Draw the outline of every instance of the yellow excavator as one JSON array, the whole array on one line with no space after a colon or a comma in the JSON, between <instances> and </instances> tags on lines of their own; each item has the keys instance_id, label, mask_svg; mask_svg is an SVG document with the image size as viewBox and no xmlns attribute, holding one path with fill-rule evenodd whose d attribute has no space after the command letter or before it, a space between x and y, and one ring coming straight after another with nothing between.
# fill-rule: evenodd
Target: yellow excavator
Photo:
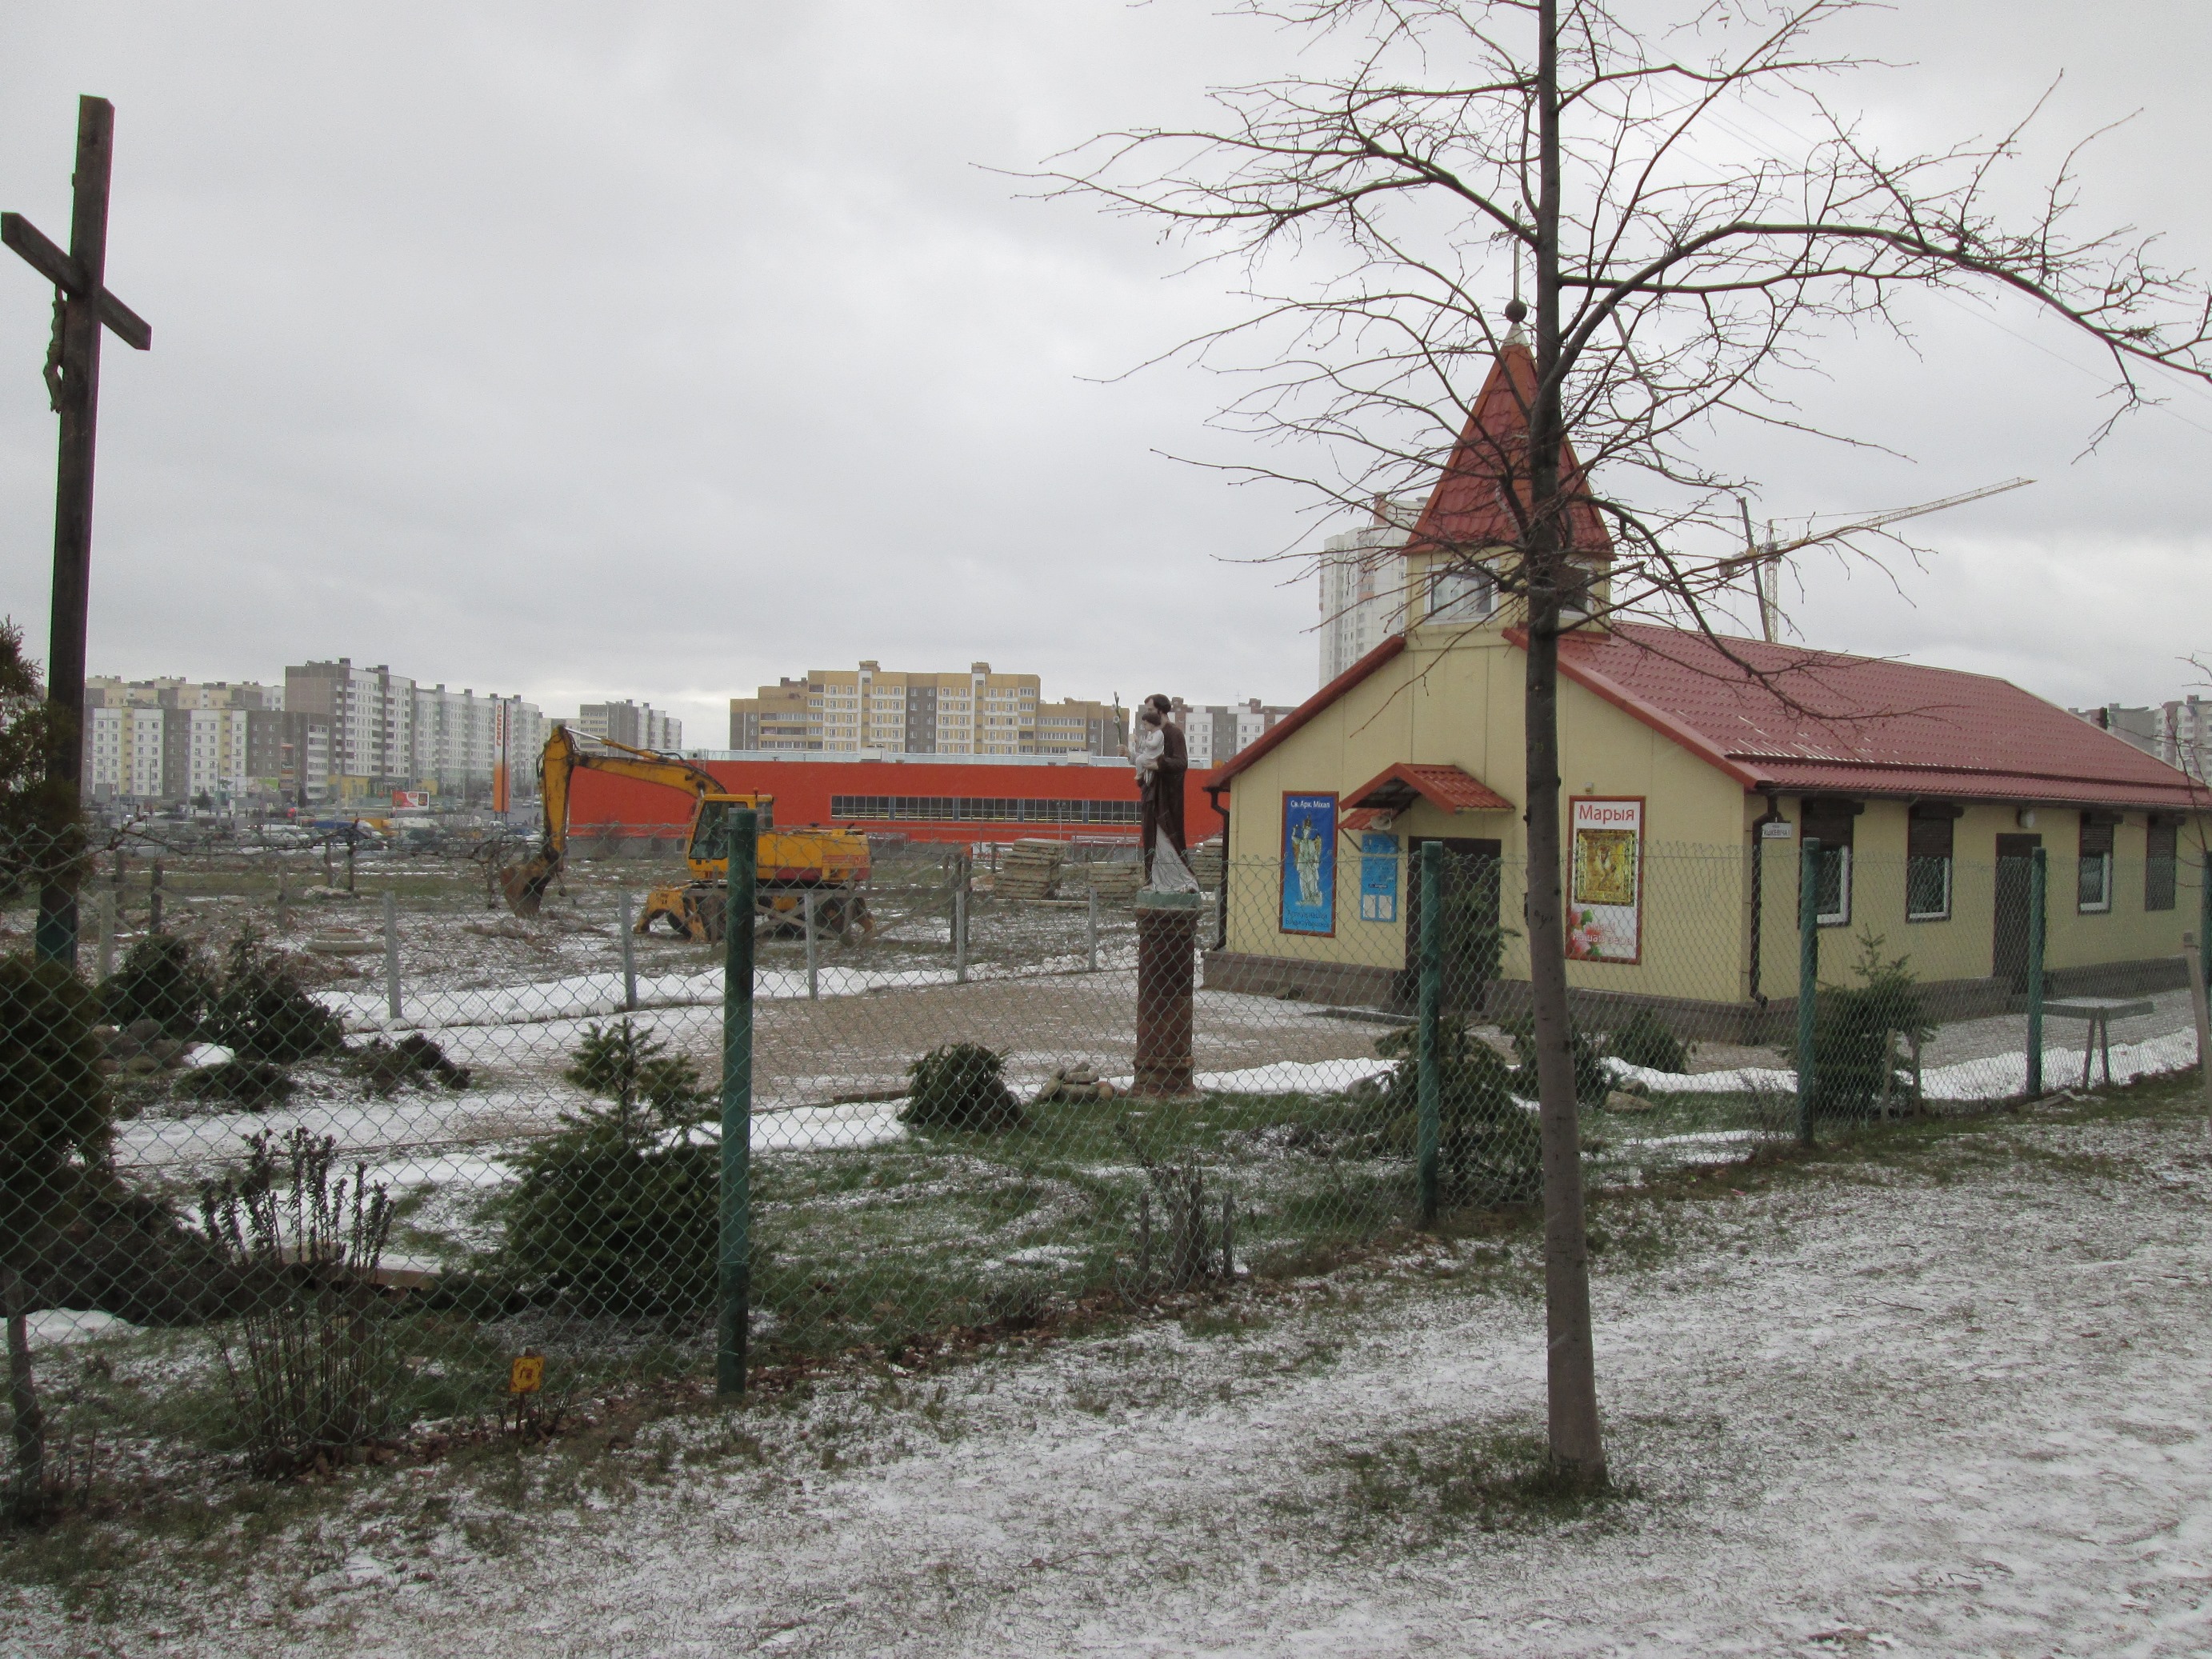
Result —
<instances>
[{"instance_id":1,"label":"yellow excavator","mask_svg":"<svg viewBox=\"0 0 2212 1659\"><path fill-rule=\"evenodd\" d=\"M691 881L651 890L635 927L641 934L664 919L677 935L707 944L723 939L728 868L726 838L728 816L733 810L751 808L758 814L757 902L760 914L786 927L800 921L806 893L816 893L816 926L839 933L869 925L860 890L871 871L866 834L842 827L774 828L772 795L728 793L707 769L688 760L599 738L586 749L564 725L554 726L540 760L544 825L541 846L532 856L501 872L500 880L510 908L520 916L537 915L546 892L566 865L571 778L580 768L661 785L691 794L694 805L687 849Z\"/></svg>"}]
</instances>

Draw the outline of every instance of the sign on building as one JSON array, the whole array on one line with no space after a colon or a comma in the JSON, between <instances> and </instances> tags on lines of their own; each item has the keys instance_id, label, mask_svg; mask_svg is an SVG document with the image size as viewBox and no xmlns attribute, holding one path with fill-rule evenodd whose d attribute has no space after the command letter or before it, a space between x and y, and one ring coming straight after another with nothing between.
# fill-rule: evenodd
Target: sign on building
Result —
<instances>
[{"instance_id":1,"label":"sign on building","mask_svg":"<svg viewBox=\"0 0 2212 1659\"><path fill-rule=\"evenodd\" d=\"M1334 931L1334 889L1338 798L1335 794L1285 793L1280 932L1333 937Z\"/></svg>"},{"instance_id":2,"label":"sign on building","mask_svg":"<svg viewBox=\"0 0 2212 1659\"><path fill-rule=\"evenodd\" d=\"M1362 921L1395 923L1398 919L1399 842L1395 835L1369 831L1361 836L1359 915Z\"/></svg>"},{"instance_id":3,"label":"sign on building","mask_svg":"<svg viewBox=\"0 0 2212 1659\"><path fill-rule=\"evenodd\" d=\"M1641 846L1645 802L1642 798L1574 798L1571 799L1570 910L1566 948L1570 959L1632 964L1640 962Z\"/></svg>"}]
</instances>

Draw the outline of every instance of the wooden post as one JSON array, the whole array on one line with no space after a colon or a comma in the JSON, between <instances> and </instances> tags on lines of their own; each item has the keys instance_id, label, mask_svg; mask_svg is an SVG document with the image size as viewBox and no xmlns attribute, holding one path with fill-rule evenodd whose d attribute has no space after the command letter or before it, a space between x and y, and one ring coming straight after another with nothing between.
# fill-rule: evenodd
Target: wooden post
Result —
<instances>
[{"instance_id":1,"label":"wooden post","mask_svg":"<svg viewBox=\"0 0 2212 1659\"><path fill-rule=\"evenodd\" d=\"M163 932L164 908L164 873L161 860L154 860L149 869L149 935Z\"/></svg>"},{"instance_id":2,"label":"wooden post","mask_svg":"<svg viewBox=\"0 0 2212 1659\"><path fill-rule=\"evenodd\" d=\"M621 939L621 961L623 982L623 1006L626 1012L635 1012L638 1006L633 900L626 887L619 894L619 922Z\"/></svg>"},{"instance_id":3,"label":"wooden post","mask_svg":"<svg viewBox=\"0 0 2212 1659\"><path fill-rule=\"evenodd\" d=\"M1098 895L1094 883L1087 889L1086 912L1086 942L1087 971L1096 973L1098 969Z\"/></svg>"},{"instance_id":4,"label":"wooden post","mask_svg":"<svg viewBox=\"0 0 2212 1659\"><path fill-rule=\"evenodd\" d=\"M19 214L0 214L0 238L58 289L55 332L46 368L50 402L60 418L46 695L55 728L46 769L57 812L56 834L81 811L84 682L100 349L104 330L111 330L138 350L150 349L150 329L103 287L112 149L113 107L102 98L80 98L70 244L65 254ZM39 957L76 966L77 947L76 871L73 861L41 886L34 939Z\"/></svg>"},{"instance_id":5,"label":"wooden post","mask_svg":"<svg viewBox=\"0 0 2212 1659\"><path fill-rule=\"evenodd\" d=\"M1417 1164L1420 1219L1425 1225L1434 1223L1438 1207L1441 1097L1440 1042L1440 1008L1443 969L1441 843L1431 839L1421 846L1419 871L1421 911L1419 939L1419 1022L1417 1037Z\"/></svg>"},{"instance_id":6,"label":"wooden post","mask_svg":"<svg viewBox=\"0 0 2212 1659\"><path fill-rule=\"evenodd\" d=\"M2212 1004L2208 1004L2208 985L2202 946L2205 934L2184 935L2185 955L2188 966L2200 1073L2200 1084L2206 1103L2208 1134L2212 1134Z\"/></svg>"},{"instance_id":7,"label":"wooden post","mask_svg":"<svg viewBox=\"0 0 2212 1659\"><path fill-rule=\"evenodd\" d=\"M104 983L113 973L117 925L117 893L112 887L99 890L99 929L96 983Z\"/></svg>"},{"instance_id":8,"label":"wooden post","mask_svg":"<svg viewBox=\"0 0 2212 1659\"><path fill-rule=\"evenodd\" d=\"M2043 1007L2045 990L2045 935L2047 898L2047 854L2039 845L2031 853L2027 954L2027 985L2026 1098L2038 1099L2044 1092L2043 1059Z\"/></svg>"},{"instance_id":9,"label":"wooden post","mask_svg":"<svg viewBox=\"0 0 2212 1659\"><path fill-rule=\"evenodd\" d=\"M749 808L732 811L728 821L729 873L725 903L725 982L722 1060L717 1388L726 1396L745 1391L750 1291L750 1136L752 1079L754 951L758 814Z\"/></svg>"},{"instance_id":10,"label":"wooden post","mask_svg":"<svg viewBox=\"0 0 2212 1659\"><path fill-rule=\"evenodd\" d=\"M817 893L810 888L802 896L808 995L810 1000L818 1000L818 951L817 926Z\"/></svg>"},{"instance_id":11,"label":"wooden post","mask_svg":"<svg viewBox=\"0 0 2212 1659\"><path fill-rule=\"evenodd\" d=\"M1799 906L1800 952L1796 1011L1796 1041L1798 1139L1808 1148L1814 1144L1814 1106L1815 1025L1819 954L1818 857L1820 844L1815 837L1802 842Z\"/></svg>"},{"instance_id":12,"label":"wooden post","mask_svg":"<svg viewBox=\"0 0 2212 1659\"><path fill-rule=\"evenodd\" d=\"M956 983L966 984L969 977L969 925L972 871L972 854L964 849L956 855L952 922Z\"/></svg>"},{"instance_id":13,"label":"wooden post","mask_svg":"<svg viewBox=\"0 0 2212 1659\"><path fill-rule=\"evenodd\" d=\"M392 1023L396 1025L402 1018L402 986L397 912L396 892L387 890L384 895L383 913L385 945L387 1011Z\"/></svg>"}]
</instances>

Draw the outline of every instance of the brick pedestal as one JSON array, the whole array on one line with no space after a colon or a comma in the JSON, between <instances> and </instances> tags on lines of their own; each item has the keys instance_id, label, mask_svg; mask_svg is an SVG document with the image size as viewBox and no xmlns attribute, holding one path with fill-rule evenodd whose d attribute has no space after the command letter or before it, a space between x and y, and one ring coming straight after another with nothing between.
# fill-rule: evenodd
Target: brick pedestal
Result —
<instances>
[{"instance_id":1,"label":"brick pedestal","mask_svg":"<svg viewBox=\"0 0 2212 1659\"><path fill-rule=\"evenodd\" d=\"M1199 894L1139 892L1134 902L1139 946L1138 995L1133 1093L1140 1096L1165 1097L1186 1094L1192 1091L1192 1043L1194 946L1200 915Z\"/></svg>"}]
</instances>

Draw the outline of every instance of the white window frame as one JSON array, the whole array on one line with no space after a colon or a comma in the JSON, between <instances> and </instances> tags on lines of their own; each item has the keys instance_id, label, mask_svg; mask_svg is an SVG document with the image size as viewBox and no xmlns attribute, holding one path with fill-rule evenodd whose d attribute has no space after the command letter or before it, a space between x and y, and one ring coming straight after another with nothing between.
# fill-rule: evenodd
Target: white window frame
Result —
<instances>
[{"instance_id":1,"label":"white window frame","mask_svg":"<svg viewBox=\"0 0 2212 1659\"><path fill-rule=\"evenodd\" d=\"M1494 609L1494 581L1487 571L1476 568L1449 568L1432 571L1429 578L1426 622L1443 624L1471 623L1486 619Z\"/></svg>"},{"instance_id":2,"label":"white window frame","mask_svg":"<svg viewBox=\"0 0 2212 1659\"><path fill-rule=\"evenodd\" d=\"M1850 926L1852 891L1852 848L1846 844L1839 847L1822 846L1819 851L1823 854L1832 851L1840 854L1839 878L1839 909L1833 913L1821 912L1815 915L1816 925L1821 927Z\"/></svg>"},{"instance_id":3,"label":"white window frame","mask_svg":"<svg viewBox=\"0 0 2212 1659\"><path fill-rule=\"evenodd\" d=\"M2077 872L2077 908L2080 914L2109 914L2113 907L2113 854L2108 852L2087 855L2080 859ZM2093 902L2081 899L2082 884L2080 878L2081 871L2093 864L2100 869L2101 900Z\"/></svg>"}]
</instances>

